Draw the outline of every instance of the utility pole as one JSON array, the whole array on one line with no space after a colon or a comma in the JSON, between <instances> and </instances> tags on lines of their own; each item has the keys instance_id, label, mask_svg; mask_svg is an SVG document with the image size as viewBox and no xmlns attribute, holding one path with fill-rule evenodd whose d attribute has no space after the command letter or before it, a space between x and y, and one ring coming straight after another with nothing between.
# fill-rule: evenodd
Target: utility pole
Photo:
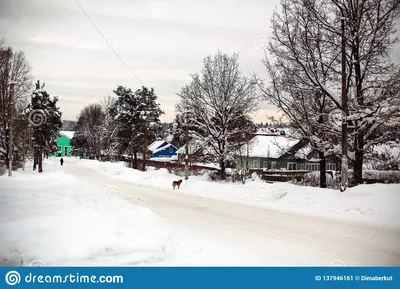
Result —
<instances>
[{"instance_id":1,"label":"utility pole","mask_svg":"<svg viewBox=\"0 0 400 289\"><path fill-rule=\"evenodd\" d=\"M186 110L185 115L185 127L186 125L185 132L185 143L186 141L185 150L185 180L189 179L188 178L188 160L189 150L188 145L189 147L188 140L189 142L188 131L188 113Z\"/></svg>"},{"instance_id":2,"label":"utility pole","mask_svg":"<svg viewBox=\"0 0 400 289\"><path fill-rule=\"evenodd\" d=\"M143 171L147 170L146 169L146 157L147 141L147 126L145 122L144 124L144 134L143 151Z\"/></svg>"},{"instance_id":3,"label":"utility pole","mask_svg":"<svg viewBox=\"0 0 400 289\"><path fill-rule=\"evenodd\" d=\"M14 86L15 82L11 81L9 91L9 146L8 157L9 161L8 168L8 176L12 177L12 172L13 154L13 113L14 103L13 105L14 99Z\"/></svg>"},{"instance_id":4,"label":"utility pole","mask_svg":"<svg viewBox=\"0 0 400 289\"><path fill-rule=\"evenodd\" d=\"M23 156L22 170L25 171L25 166L26 150L26 137L27 133L25 129L24 133L23 142L22 152Z\"/></svg>"},{"instance_id":5,"label":"utility pole","mask_svg":"<svg viewBox=\"0 0 400 289\"><path fill-rule=\"evenodd\" d=\"M342 112L342 149L341 172L341 184L340 189L342 192L345 191L348 185L348 141L347 126L348 106L346 78L346 49L345 26L345 18L342 10L341 25L342 34L341 45L341 50L342 57L341 61L342 66L341 69L342 82L341 86L342 92L341 90Z\"/></svg>"}]
</instances>

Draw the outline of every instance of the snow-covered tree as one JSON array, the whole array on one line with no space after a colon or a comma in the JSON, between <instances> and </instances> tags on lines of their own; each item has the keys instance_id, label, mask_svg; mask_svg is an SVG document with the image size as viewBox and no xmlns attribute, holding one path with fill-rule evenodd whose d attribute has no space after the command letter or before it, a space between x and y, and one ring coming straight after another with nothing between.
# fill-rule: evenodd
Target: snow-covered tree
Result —
<instances>
[{"instance_id":1,"label":"snow-covered tree","mask_svg":"<svg viewBox=\"0 0 400 289\"><path fill-rule=\"evenodd\" d=\"M275 12L272 21L272 34L267 50L271 57L265 61L274 86L279 87L274 81L284 78L284 73L288 73L287 79L291 84L289 95L295 100L299 94L304 95L319 95L319 102L328 101L328 110L323 112L330 115L331 125L322 124L321 131L326 133L313 136L314 142L324 150L327 143L326 135L338 126L337 115L341 117L343 108L340 98L341 84L341 40L344 39L346 58L345 62L346 72L345 90L348 96L348 117L343 119L349 124L349 132L352 137L350 157L355 171L355 184L361 183L362 175L363 152L372 144L385 141L386 136L374 133L379 127L388 125L399 110L399 102L398 92L390 88L398 77L399 69L390 62L389 53L395 41L393 37L395 21L399 12L399 0L282 0L282 12ZM344 34L340 25L342 18L345 23ZM315 120L321 117L321 112L315 115ZM307 104L302 110L310 108ZM341 148L336 145L336 152ZM332 110L332 103L336 111Z\"/></svg>"},{"instance_id":2,"label":"snow-covered tree","mask_svg":"<svg viewBox=\"0 0 400 289\"><path fill-rule=\"evenodd\" d=\"M191 83L182 88L181 92L178 94L181 98L180 108L184 109L188 108L193 116L192 120L194 128L193 133L194 137L201 140L213 153L214 161L219 163L223 177L225 177L225 172L226 164L233 160L234 155L238 142L238 137L250 131L251 115L258 107L258 98L256 94L256 83L252 80L242 75L239 69L238 54L229 55L218 52L214 57L209 56L204 59L204 67L200 74L193 74Z\"/></svg>"},{"instance_id":3,"label":"snow-covered tree","mask_svg":"<svg viewBox=\"0 0 400 289\"><path fill-rule=\"evenodd\" d=\"M33 139L34 155L34 165L33 169L35 170L37 165L39 166L38 171L40 174L43 170L42 161L44 155L58 151L56 140L59 135L59 132L62 125L61 116L62 114L57 106L58 98L54 96L50 96L48 92L44 88L44 82L41 86L39 81L37 81L36 88L33 92L30 103L26 110L27 117L29 122L32 127L33 131L32 135Z\"/></svg>"},{"instance_id":4,"label":"snow-covered tree","mask_svg":"<svg viewBox=\"0 0 400 289\"><path fill-rule=\"evenodd\" d=\"M104 127L103 137L102 142L102 150L106 160L115 160L118 155L119 144L118 139L118 124L111 114L111 110L114 105L117 99L109 95L103 99L100 103L105 114Z\"/></svg>"},{"instance_id":5,"label":"snow-covered tree","mask_svg":"<svg viewBox=\"0 0 400 289\"><path fill-rule=\"evenodd\" d=\"M23 52L14 50L10 47L4 46L4 41L0 38L0 163L2 159L6 163L8 163L9 137L9 130L11 126L10 112L14 115L12 124L13 132L13 151L15 155L13 158L15 163L19 161L17 157L24 146L24 138L25 134L28 130L28 123L21 118L21 111L26 107L28 100L27 94L31 92L32 84L31 68ZM10 97L11 88L13 82L13 100L12 103Z\"/></svg>"},{"instance_id":6,"label":"snow-covered tree","mask_svg":"<svg viewBox=\"0 0 400 289\"><path fill-rule=\"evenodd\" d=\"M114 92L117 96L116 100L110 108L110 114L116 123L116 127L119 147L118 148L120 154L127 153L131 155L131 166L137 169L137 153L142 149L143 134L139 126L139 113L138 109L140 104L140 100L131 89L119 85Z\"/></svg>"},{"instance_id":7,"label":"snow-covered tree","mask_svg":"<svg viewBox=\"0 0 400 289\"><path fill-rule=\"evenodd\" d=\"M149 89L143 86L142 88L134 92L130 89L119 85L114 92L118 97L110 111L111 114L116 121L119 141L121 148L121 152L126 152L131 155L133 167L137 169L137 153L142 151L144 163L143 170L145 169L145 161L147 148L150 143L156 139L160 122L159 116L163 113L157 101L157 97L153 88Z\"/></svg>"},{"instance_id":8,"label":"snow-covered tree","mask_svg":"<svg viewBox=\"0 0 400 289\"><path fill-rule=\"evenodd\" d=\"M96 103L97 104L91 104L83 108L77 118L75 134L71 141L71 145L73 148L73 154L80 154L84 153L87 157L92 158L101 159L101 154L105 132L106 113L104 111L101 105Z\"/></svg>"},{"instance_id":9,"label":"snow-covered tree","mask_svg":"<svg viewBox=\"0 0 400 289\"><path fill-rule=\"evenodd\" d=\"M259 86L266 100L283 112L295 129L299 138L307 141L315 149L319 152L320 166L320 187L326 188L326 155L335 152L335 137L340 136L340 127L331 119L335 106L331 99L317 87L309 81L309 77L302 65L306 65L308 70L312 70L313 76L323 87L334 86L334 72L331 67L338 62L338 54L334 52L331 43L333 39L313 17L299 1L284 1L281 14L275 12L272 19L272 25L273 31L267 49L271 56L262 61L265 66L270 83L266 84L259 80Z\"/></svg>"},{"instance_id":10,"label":"snow-covered tree","mask_svg":"<svg viewBox=\"0 0 400 289\"><path fill-rule=\"evenodd\" d=\"M155 93L154 88L148 89L147 87L141 86L143 87L135 92L135 95L140 102L138 107L139 119L139 126L144 135L143 141L143 171L145 171L146 163L146 155L148 146L151 142L155 141L160 132L160 116L165 113L161 110L160 105L157 101L157 96Z\"/></svg>"}]
</instances>

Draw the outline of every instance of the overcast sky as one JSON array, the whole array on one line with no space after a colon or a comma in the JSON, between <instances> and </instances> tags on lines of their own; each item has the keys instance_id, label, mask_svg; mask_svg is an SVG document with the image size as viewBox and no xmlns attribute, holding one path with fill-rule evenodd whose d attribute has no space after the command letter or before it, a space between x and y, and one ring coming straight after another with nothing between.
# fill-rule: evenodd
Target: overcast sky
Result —
<instances>
[{"instance_id":1,"label":"overcast sky","mask_svg":"<svg viewBox=\"0 0 400 289\"><path fill-rule=\"evenodd\" d=\"M244 74L254 71L264 78L265 74L261 60L264 54L261 48L270 31L270 18L275 7L279 4L279 0L166 0L162 1L146 0L79 0L80 4L110 44L138 78L147 86L154 87L162 107L166 114L162 117L162 121L172 121L175 113L174 108L179 99L176 95L182 87L190 82L190 74L201 71L203 58L218 51L230 54L238 51L240 67ZM85 105L100 101L105 95L113 95L113 91L120 84L136 90L142 85L110 49L80 8L76 0L0 0L0 38L5 38L6 44L25 52L32 68L34 78L46 82L46 88L50 94L59 96L59 105L63 114L63 119L75 120L76 116ZM267 121L266 114L273 115L274 111L265 104L261 104L261 108L255 117L255 121Z\"/></svg>"}]
</instances>

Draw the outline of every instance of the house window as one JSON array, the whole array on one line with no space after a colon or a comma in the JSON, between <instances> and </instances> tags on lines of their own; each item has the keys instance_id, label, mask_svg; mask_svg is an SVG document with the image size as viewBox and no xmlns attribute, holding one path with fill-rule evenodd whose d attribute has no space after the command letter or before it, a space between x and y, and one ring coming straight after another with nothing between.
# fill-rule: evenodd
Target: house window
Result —
<instances>
[{"instance_id":1,"label":"house window","mask_svg":"<svg viewBox=\"0 0 400 289\"><path fill-rule=\"evenodd\" d=\"M169 149L169 153L173 153L173 148L171 146Z\"/></svg>"},{"instance_id":2,"label":"house window","mask_svg":"<svg viewBox=\"0 0 400 289\"><path fill-rule=\"evenodd\" d=\"M305 164L304 163L300 163L299 165L298 163L298 170L304 170L305 168Z\"/></svg>"},{"instance_id":3,"label":"house window","mask_svg":"<svg viewBox=\"0 0 400 289\"><path fill-rule=\"evenodd\" d=\"M268 168L268 161L265 161L264 159L263 164L263 168Z\"/></svg>"},{"instance_id":4,"label":"house window","mask_svg":"<svg viewBox=\"0 0 400 289\"><path fill-rule=\"evenodd\" d=\"M335 171L336 169L335 164L333 163L327 163L326 166L326 170L330 170Z\"/></svg>"},{"instance_id":5,"label":"house window","mask_svg":"<svg viewBox=\"0 0 400 289\"><path fill-rule=\"evenodd\" d=\"M64 146L64 156L68 156L68 146Z\"/></svg>"},{"instance_id":6,"label":"house window","mask_svg":"<svg viewBox=\"0 0 400 289\"><path fill-rule=\"evenodd\" d=\"M296 170L296 163L292 162L288 162L287 165L287 169L290 170Z\"/></svg>"},{"instance_id":7,"label":"house window","mask_svg":"<svg viewBox=\"0 0 400 289\"><path fill-rule=\"evenodd\" d=\"M306 170L313 171L319 171L319 164L316 164L312 163L314 164L307 164L306 166Z\"/></svg>"},{"instance_id":8,"label":"house window","mask_svg":"<svg viewBox=\"0 0 400 289\"><path fill-rule=\"evenodd\" d=\"M271 163L271 169L276 169L276 162L274 161L272 162Z\"/></svg>"},{"instance_id":9,"label":"house window","mask_svg":"<svg viewBox=\"0 0 400 289\"><path fill-rule=\"evenodd\" d=\"M253 161L253 168L258 168L258 161L259 160L255 159Z\"/></svg>"}]
</instances>

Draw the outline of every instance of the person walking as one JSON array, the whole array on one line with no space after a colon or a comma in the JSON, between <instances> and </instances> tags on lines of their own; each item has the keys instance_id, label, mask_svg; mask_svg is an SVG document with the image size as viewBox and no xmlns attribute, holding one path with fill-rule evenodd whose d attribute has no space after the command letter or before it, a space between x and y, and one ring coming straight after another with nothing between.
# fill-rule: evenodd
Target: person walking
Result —
<instances>
[{"instance_id":1,"label":"person walking","mask_svg":"<svg viewBox=\"0 0 400 289\"><path fill-rule=\"evenodd\" d=\"M61 156L60 162L61 166L63 166L63 162L64 162L63 158Z\"/></svg>"}]
</instances>

